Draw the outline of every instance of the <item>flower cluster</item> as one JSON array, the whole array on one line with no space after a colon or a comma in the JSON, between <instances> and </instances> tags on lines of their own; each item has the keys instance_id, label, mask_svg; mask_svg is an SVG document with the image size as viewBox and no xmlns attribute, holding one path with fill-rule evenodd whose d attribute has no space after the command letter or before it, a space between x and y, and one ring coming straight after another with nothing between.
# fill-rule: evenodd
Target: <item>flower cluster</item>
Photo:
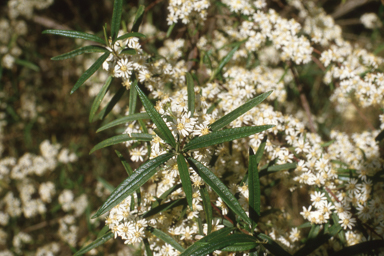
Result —
<instances>
[{"instance_id":1,"label":"flower cluster","mask_svg":"<svg viewBox=\"0 0 384 256\"><path fill-rule=\"evenodd\" d=\"M57 193L55 185L52 181L46 180L49 175L61 164L67 164L77 162L77 156L65 148L61 148L60 144L52 144L47 140L40 144L41 155L35 155L28 152L18 159L11 157L5 157L0 160L0 180L5 184L9 184L8 187L0 186L1 203L0 206L0 225L6 228L9 224L12 218L23 218L34 220L39 217L46 215L51 203L56 200L55 196ZM66 226L61 225L59 231L59 235L63 241L75 246L77 241L77 227L74 222L75 218L83 214L88 204L86 196L82 195L75 199L72 192L64 190L58 197L58 201L65 212L73 212L73 215L66 215L62 221L60 218L59 222L71 224L70 233ZM21 232L13 237L13 245L16 252L21 253L23 244L27 244L32 242L32 237L26 233ZM51 244L38 249L38 255L43 255L43 251L58 252L57 245ZM0 227L1 241L6 242L8 234ZM70 223L64 221L70 217L74 220ZM10 251L3 251L4 255ZM37 178L41 181L37 183ZM11 189L13 186L15 190Z\"/></svg>"},{"instance_id":2,"label":"flower cluster","mask_svg":"<svg viewBox=\"0 0 384 256\"><path fill-rule=\"evenodd\" d=\"M206 12L210 5L210 0L194 0L190 1L174 0L170 0L168 8L169 12L167 19L168 25L176 24L180 20L185 24L189 23L195 19L199 22L203 22L206 18L208 13Z\"/></svg>"},{"instance_id":3,"label":"flower cluster","mask_svg":"<svg viewBox=\"0 0 384 256\"><path fill-rule=\"evenodd\" d=\"M348 102L352 92L362 106L381 105L383 92L382 79L384 75L376 71L383 60L343 39L341 28L335 24L334 20L313 2L289 1L290 5L298 10L304 24L283 18L274 9L266 9L266 1L222 1L228 8L228 12L239 13L248 17L236 28L231 20L218 19L212 38L201 36L196 47L203 53L208 53L213 68L232 50L225 45L244 40L223 70L221 81L210 81L195 89L195 110L192 115L188 110L188 94L184 75L189 68L183 57L183 40L167 40L159 51L165 58L146 65L149 73L157 76L137 80L145 86L156 101L155 110L160 113L175 138L183 144L188 143L192 138L210 133L209 125L240 106L258 94L274 89L274 93L267 99L284 104L284 111L278 111L269 103L264 103L244 114L230 124L231 128L272 124L276 127L243 139L236 140L229 144L206 147L190 153L193 158L201 162L226 183L234 195L238 195L240 205L249 215L249 194L248 185L242 182L247 173L247 160L249 146L256 152L265 137L266 144L261 167L274 163L283 166L290 166L275 174L267 175L260 180L262 187L277 179L292 191L303 188L309 191L311 205L304 207L300 215L312 225L324 226L333 224L341 226L347 246L359 243L368 239L357 227L358 222L371 231L372 239L378 239L384 235L384 204L379 195L383 192L382 184L373 181L383 167L376 138L379 130L350 134L334 130L330 132L331 143L325 143L320 135L316 133L317 126L310 123L311 114L303 118L303 113L291 107L287 99L287 87L292 86L296 74L288 66L307 64L317 59L313 52L315 46L325 48L316 64L324 71L324 84L337 84L330 100L337 103L339 109ZM193 209L180 206L145 217L155 206L172 202L185 197L181 184L176 156L160 167L152 179L153 184L141 189L141 200L140 205L136 194L129 196L109 212L106 222L116 237L120 237L128 244L135 244L147 238L155 255L177 255L176 250L147 231L154 227L170 234L177 242L186 247L201 238L198 221L204 214L200 188L207 187L211 202L219 209L212 223L216 231L223 228L223 217L229 213L228 206L211 189L190 166L189 173L193 188ZM282 209L265 217L256 230L266 233L290 252L296 252L300 247L301 231L296 227L289 228L290 214ZM154 136L149 148L143 143L132 140L125 142L134 163L152 159L167 152L170 148L155 132L155 124L134 121L126 124L125 134L140 133L145 129ZM115 76L121 76L124 80L130 77L134 71L143 72L134 67L134 58L123 55L116 54L107 64L114 63ZM335 250L339 250L342 241L335 239L329 245ZM212 67L205 65L204 70L209 77L215 72ZM255 66L247 64L255 58L256 53L261 65ZM169 8L175 10L174 5L180 6L182 1L172 1ZM163 194L178 185L180 187L162 199ZM275 67L282 62L288 62L287 68ZM262 204L261 211L271 210L269 206ZM215 255L225 255L225 252L215 251ZM173 86L171 91L166 86L170 82ZM139 58L146 54L140 51ZM268 199L263 194L262 202ZM319 253L326 247L319 247Z\"/></svg>"}]
</instances>

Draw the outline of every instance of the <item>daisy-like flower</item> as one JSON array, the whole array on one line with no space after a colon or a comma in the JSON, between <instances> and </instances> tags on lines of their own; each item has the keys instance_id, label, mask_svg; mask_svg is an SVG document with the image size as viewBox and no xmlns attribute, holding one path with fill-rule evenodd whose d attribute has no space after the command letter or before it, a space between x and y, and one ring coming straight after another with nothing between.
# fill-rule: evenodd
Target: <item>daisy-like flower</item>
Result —
<instances>
[{"instance_id":1,"label":"daisy-like flower","mask_svg":"<svg viewBox=\"0 0 384 256\"><path fill-rule=\"evenodd\" d=\"M208 126L206 123L204 123L196 125L194 130L193 131L193 135L197 136L201 136L206 135L209 133L210 133Z\"/></svg>"},{"instance_id":2,"label":"daisy-like flower","mask_svg":"<svg viewBox=\"0 0 384 256\"><path fill-rule=\"evenodd\" d=\"M135 148L130 151L131 156L131 160L135 162L143 161L143 155L144 157L147 153L147 149L145 147L141 147L139 148Z\"/></svg>"},{"instance_id":3,"label":"daisy-like flower","mask_svg":"<svg viewBox=\"0 0 384 256\"><path fill-rule=\"evenodd\" d=\"M174 125L177 131L181 136L185 137L189 135L193 130L193 125L190 124L192 123L187 123L185 117L181 117L183 118L178 118Z\"/></svg>"},{"instance_id":4,"label":"daisy-like flower","mask_svg":"<svg viewBox=\"0 0 384 256\"><path fill-rule=\"evenodd\" d=\"M316 191L311 196L312 205L316 207L317 208L321 208L323 204L324 205L327 201L327 199L325 195L326 194Z\"/></svg>"},{"instance_id":5,"label":"daisy-like flower","mask_svg":"<svg viewBox=\"0 0 384 256\"><path fill-rule=\"evenodd\" d=\"M302 214L303 218L307 219L309 218L311 214L311 210L312 206L309 206L307 210L303 205L303 211L301 212L300 213L301 216Z\"/></svg>"},{"instance_id":6,"label":"daisy-like flower","mask_svg":"<svg viewBox=\"0 0 384 256\"><path fill-rule=\"evenodd\" d=\"M352 218L352 214L348 212L348 214L346 214L342 215L339 221L339 222L344 229L352 229L353 226L355 226L356 219L354 218Z\"/></svg>"},{"instance_id":7,"label":"daisy-like flower","mask_svg":"<svg viewBox=\"0 0 384 256\"><path fill-rule=\"evenodd\" d=\"M297 229L299 228L292 228L291 232L290 233L289 237L292 242L298 241L300 238L300 230Z\"/></svg>"},{"instance_id":8,"label":"daisy-like flower","mask_svg":"<svg viewBox=\"0 0 384 256\"><path fill-rule=\"evenodd\" d=\"M141 83L145 82L146 81L150 80L152 75L151 74L148 70L144 69L143 69L141 70L140 70L138 78Z\"/></svg>"},{"instance_id":9,"label":"daisy-like flower","mask_svg":"<svg viewBox=\"0 0 384 256\"><path fill-rule=\"evenodd\" d=\"M115 77L122 77L128 79L132 73L133 68L132 67L132 63L127 60L129 59L125 58L120 60L119 60L116 65L114 70L115 72Z\"/></svg>"}]
</instances>

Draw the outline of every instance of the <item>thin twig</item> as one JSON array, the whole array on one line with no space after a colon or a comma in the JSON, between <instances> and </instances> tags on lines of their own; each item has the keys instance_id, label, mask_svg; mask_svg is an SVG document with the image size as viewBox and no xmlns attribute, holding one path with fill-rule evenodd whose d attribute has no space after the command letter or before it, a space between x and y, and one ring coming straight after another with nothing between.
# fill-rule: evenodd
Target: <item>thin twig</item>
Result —
<instances>
[{"instance_id":1,"label":"thin twig","mask_svg":"<svg viewBox=\"0 0 384 256\"><path fill-rule=\"evenodd\" d=\"M351 102L352 104L355 108L359 115L365 122L371 130L376 130L375 128L370 121L361 111L356 105L355 103Z\"/></svg>"},{"instance_id":2,"label":"thin twig","mask_svg":"<svg viewBox=\"0 0 384 256\"><path fill-rule=\"evenodd\" d=\"M164 0L157 0L153 2L149 5L147 7L145 10L145 12L147 12L157 4L161 2L162 1Z\"/></svg>"},{"instance_id":3,"label":"thin twig","mask_svg":"<svg viewBox=\"0 0 384 256\"><path fill-rule=\"evenodd\" d=\"M313 56L312 55L312 59L322 71L326 71L326 69L323 65L320 60Z\"/></svg>"},{"instance_id":4,"label":"thin twig","mask_svg":"<svg viewBox=\"0 0 384 256\"><path fill-rule=\"evenodd\" d=\"M306 113L308 119L309 125L309 127L312 133L316 133L316 130L313 122L309 104L305 95L303 92L303 87L299 82L299 80L296 72L294 68L293 67L291 62L289 62L289 66L294 77L295 82L298 88L300 95L301 102L304 109Z\"/></svg>"},{"instance_id":5,"label":"thin twig","mask_svg":"<svg viewBox=\"0 0 384 256\"><path fill-rule=\"evenodd\" d=\"M23 230L23 232L27 233L46 227L48 225L52 225L58 222L59 220L59 218L55 218L57 219L54 219L50 221L44 221L34 225L30 226Z\"/></svg>"}]
</instances>

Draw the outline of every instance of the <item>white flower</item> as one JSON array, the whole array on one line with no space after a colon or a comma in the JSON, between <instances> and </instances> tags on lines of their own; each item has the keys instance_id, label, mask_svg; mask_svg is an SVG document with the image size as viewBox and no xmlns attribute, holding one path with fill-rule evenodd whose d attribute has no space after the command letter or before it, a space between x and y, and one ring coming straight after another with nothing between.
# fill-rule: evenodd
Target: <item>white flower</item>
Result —
<instances>
[{"instance_id":1,"label":"white flower","mask_svg":"<svg viewBox=\"0 0 384 256\"><path fill-rule=\"evenodd\" d=\"M128 79L132 73L132 69L133 69L131 61L130 63L127 58L125 58L123 59L118 61L116 66L115 67L114 72L115 70L115 76L118 77L122 77Z\"/></svg>"},{"instance_id":2,"label":"white flower","mask_svg":"<svg viewBox=\"0 0 384 256\"><path fill-rule=\"evenodd\" d=\"M133 148L135 149L130 150L131 160L135 162L143 161L143 155L144 157L147 153L147 151L146 147L142 146L144 147L137 148Z\"/></svg>"}]
</instances>

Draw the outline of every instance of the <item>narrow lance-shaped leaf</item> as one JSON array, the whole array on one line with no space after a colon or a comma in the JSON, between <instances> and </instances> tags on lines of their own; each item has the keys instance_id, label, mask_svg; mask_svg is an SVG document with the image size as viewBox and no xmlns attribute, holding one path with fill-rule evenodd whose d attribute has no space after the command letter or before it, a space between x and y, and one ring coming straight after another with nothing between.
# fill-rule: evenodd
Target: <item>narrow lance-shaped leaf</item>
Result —
<instances>
[{"instance_id":1,"label":"narrow lance-shaped leaf","mask_svg":"<svg viewBox=\"0 0 384 256\"><path fill-rule=\"evenodd\" d=\"M109 52L105 52L101 57L99 57L91 67L83 73L79 79L75 84L70 93L72 94L73 93L87 80L88 80L90 76L94 74L108 57L110 53Z\"/></svg>"},{"instance_id":2,"label":"narrow lance-shaped leaf","mask_svg":"<svg viewBox=\"0 0 384 256\"><path fill-rule=\"evenodd\" d=\"M188 94L188 110L191 112L190 116L192 117L194 113L195 107L195 97L194 86L194 82L192 77L190 73L186 73L187 90Z\"/></svg>"},{"instance_id":3,"label":"narrow lance-shaped leaf","mask_svg":"<svg viewBox=\"0 0 384 256\"><path fill-rule=\"evenodd\" d=\"M140 25L142 21L145 9L145 6L141 5L140 5L136 13L135 17L131 31L134 32L138 32Z\"/></svg>"},{"instance_id":4,"label":"narrow lance-shaped leaf","mask_svg":"<svg viewBox=\"0 0 384 256\"><path fill-rule=\"evenodd\" d=\"M122 87L115 93L115 94L107 105L101 112L102 113L100 118L103 119L109 114L117 103L121 98L126 91L126 88Z\"/></svg>"},{"instance_id":5,"label":"narrow lance-shaped leaf","mask_svg":"<svg viewBox=\"0 0 384 256\"><path fill-rule=\"evenodd\" d=\"M180 180L181 179L184 192L186 194L186 198L189 206L191 210L193 210L192 203L192 186L189 173L187 164L185 159L183 155L181 154L180 153L177 157L177 162L180 176Z\"/></svg>"},{"instance_id":6,"label":"narrow lance-shaped leaf","mask_svg":"<svg viewBox=\"0 0 384 256\"><path fill-rule=\"evenodd\" d=\"M137 98L137 93L136 86L138 82L137 79L135 79L132 84L130 89L129 102L129 115L130 115L134 114L136 110Z\"/></svg>"},{"instance_id":7,"label":"narrow lance-shaped leaf","mask_svg":"<svg viewBox=\"0 0 384 256\"><path fill-rule=\"evenodd\" d=\"M106 189L110 192L111 192L115 189L114 186L113 186L105 180L99 176L98 178L97 176L97 179L104 187Z\"/></svg>"},{"instance_id":8,"label":"narrow lance-shaped leaf","mask_svg":"<svg viewBox=\"0 0 384 256\"><path fill-rule=\"evenodd\" d=\"M162 231L158 229L151 227L149 227L148 230L150 232L154 235L159 238L166 243L170 244L171 246L180 252L182 252L186 250L170 236Z\"/></svg>"},{"instance_id":9,"label":"narrow lance-shaped leaf","mask_svg":"<svg viewBox=\"0 0 384 256\"><path fill-rule=\"evenodd\" d=\"M144 34L136 32L130 32L118 37L117 40L123 40L131 37L146 38L146 36Z\"/></svg>"},{"instance_id":10,"label":"narrow lance-shaped leaf","mask_svg":"<svg viewBox=\"0 0 384 256\"><path fill-rule=\"evenodd\" d=\"M142 165L129 177L120 184L112 193L107 199L97 212L92 218L98 217L111 209L118 204L148 181L157 171L157 167L170 159L174 155L170 153L166 153L146 162Z\"/></svg>"},{"instance_id":11,"label":"narrow lance-shaped leaf","mask_svg":"<svg viewBox=\"0 0 384 256\"><path fill-rule=\"evenodd\" d=\"M213 145L242 138L247 137L251 135L274 127L274 125L263 125L265 126L243 127L235 128L231 129L227 129L215 132L210 133L199 137L197 137L192 140L184 147L184 151L196 149Z\"/></svg>"},{"instance_id":12,"label":"narrow lance-shaped leaf","mask_svg":"<svg viewBox=\"0 0 384 256\"><path fill-rule=\"evenodd\" d=\"M136 55L137 53L137 51L135 49L131 48L125 48L127 49L123 49L120 54L132 55Z\"/></svg>"},{"instance_id":13,"label":"narrow lance-shaped leaf","mask_svg":"<svg viewBox=\"0 0 384 256\"><path fill-rule=\"evenodd\" d=\"M240 46L244 41L236 43L235 47L228 53L220 63L218 68L212 73L212 76L210 80L217 76L216 75L220 73L225 65L230 61L234 54L239 48Z\"/></svg>"},{"instance_id":14,"label":"narrow lance-shaped leaf","mask_svg":"<svg viewBox=\"0 0 384 256\"><path fill-rule=\"evenodd\" d=\"M101 44L105 44L104 40L94 35L82 32L77 31L63 30L46 30L41 33L43 34L50 34L59 35L67 37L83 39L92 41L97 42Z\"/></svg>"},{"instance_id":15,"label":"narrow lance-shaped leaf","mask_svg":"<svg viewBox=\"0 0 384 256\"><path fill-rule=\"evenodd\" d=\"M219 104L222 100L223 99L220 99L214 103L208 108L207 113L210 114L213 112L213 111Z\"/></svg>"},{"instance_id":16,"label":"narrow lance-shaped leaf","mask_svg":"<svg viewBox=\"0 0 384 256\"><path fill-rule=\"evenodd\" d=\"M146 238L144 239L143 240L145 246L146 254L148 256L153 256L152 250L151 250L149 242L147 238Z\"/></svg>"},{"instance_id":17,"label":"narrow lance-shaped leaf","mask_svg":"<svg viewBox=\"0 0 384 256\"><path fill-rule=\"evenodd\" d=\"M225 247L219 250L224 251L232 252L239 251L245 251L250 250L258 246L258 245L259 244L254 241L248 241L243 242L237 242L229 246Z\"/></svg>"},{"instance_id":18,"label":"narrow lance-shaped leaf","mask_svg":"<svg viewBox=\"0 0 384 256\"><path fill-rule=\"evenodd\" d=\"M168 29L166 34L166 38L170 38L169 37L173 30L176 24L177 23L173 23Z\"/></svg>"},{"instance_id":19,"label":"narrow lance-shaped leaf","mask_svg":"<svg viewBox=\"0 0 384 256\"><path fill-rule=\"evenodd\" d=\"M128 122L137 120L146 119L150 119L149 115L145 112L143 113L139 113L126 116L115 120L99 128L96 132L99 132L110 128L119 125L124 124Z\"/></svg>"},{"instance_id":20,"label":"narrow lance-shaped leaf","mask_svg":"<svg viewBox=\"0 0 384 256\"><path fill-rule=\"evenodd\" d=\"M189 156L188 160L190 164L204 181L212 188L229 208L240 217L249 224L251 224L251 221L237 200L234 196L230 191L227 186L223 184L219 178L214 174L208 168L198 161L190 157Z\"/></svg>"},{"instance_id":21,"label":"narrow lance-shaped leaf","mask_svg":"<svg viewBox=\"0 0 384 256\"><path fill-rule=\"evenodd\" d=\"M78 251L78 252L75 253L74 256L82 255L99 246L103 244L112 238L113 238L114 234L115 233L110 232L98 238L94 241Z\"/></svg>"},{"instance_id":22,"label":"narrow lance-shaped leaf","mask_svg":"<svg viewBox=\"0 0 384 256\"><path fill-rule=\"evenodd\" d=\"M31 62L26 60L16 59L15 58L15 63L17 64L25 67L35 71L40 71L40 67L35 64Z\"/></svg>"},{"instance_id":23,"label":"narrow lance-shaped leaf","mask_svg":"<svg viewBox=\"0 0 384 256\"><path fill-rule=\"evenodd\" d=\"M252 227L251 229L253 230L258 221L258 217L260 216L260 184L258 175L258 171L256 157L254 154L252 149L250 147L249 152L249 156L248 177L249 201L249 216L252 220Z\"/></svg>"},{"instance_id":24,"label":"narrow lance-shaped leaf","mask_svg":"<svg viewBox=\"0 0 384 256\"><path fill-rule=\"evenodd\" d=\"M120 26L121 16L122 12L122 8L123 0L114 0L114 5L112 17L111 26L111 33L112 41L115 42L115 40L117 37Z\"/></svg>"},{"instance_id":25,"label":"narrow lance-shaped leaf","mask_svg":"<svg viewBox=\"0 0 384 256\"><path fill-rule=\"evenodd\" d=\"M217 131L226 126L239 117L251 109L259 104L267 98L273 91L269 91L267 92L262 94L250 100L244 104L221 118L212 124L210 126L212 130L213 131Z\"/></svg>"},{"instance_id":26,"label":"narrow lance-shaped leaf","mask_svg":"<svg viewBox=\"0 0 384 256\"><path fill-rule=\"evenodd\" d=\"M262 233L259 233L256 237L260 240L262 241L262 245L267 249L274 255L283 256L290 256L292 255L285 250L277 243L270 237Z\"/></svg>"},{"instance_id":27,"label":"narrow lance-shaped leaf","mask_svg":"<svg viewBox=\"0 0 384 256\"><path fill-rule=\"evenodd\" d=\"M186 199L182 198L184 199L179 199L172 201L159 205L154 208L152 208L141 216L144 218L147 218L159 213L162 212L172 209L181 205L185 205L187 204Z\"/></svg>"},{"instance_id":28,"label":"narrow lance-shaped leaf","mask_svg":"<svg viewBox=\"0 0 384 256\"><path fill-rule=\"evenodd\" d=\"M108 50L104 47L99 46L95 45L91 45L89 46L85 46L77 49L70 52L59 55L51 58L51 60L62 60L75 57L76 56L86 53L103 52L108 52Z\"/></svg>"},{"instance_id":29,"label":"narrow lance-shaped leaf","mask_svg":"<svg viewBox=\"0 0 384 256\"><path fill-rule=\"evenodd\" d=\"M212 216L213 216L212 212L212 208L209 194L206 188L205 187L200 189L200 193L201 197L202 197L204 210L206 218L207 226L207 234L210 234L212 229Z\"/></svg>"},{"instance_id":30,"label":"narrow lance-shaped leaf","mask_svg":"<svg viewBox=\"0 0 384 256\"><path fill-rule=\"evenodd\" d=\"M157 112L152 104L146 96L140 89L136 84L136 89L145 109L151 118L151 119L155 124L157 128L160 132L162 136L159 137L161 137L169 144L175 149L176 145L175 139L172 134L168 127L158 112Z\"/></svg>"},{"instance_id":31,"label":"narrow lance-shaped leaf","mask_svg":"<svg viewBox=\"0 0 384 256\"><path fill-rule=\"evenodd\" d=\"M109 76L105 83L97 95L92 105L89 117L89 122L91 123L97 110L99 107L105 95L108 90L113 78L112 76Z\"/></svg>"},{"instance_id":32,"label":"narrow lance-shaped leaf","mask_svg":"<svg viewBox=\"0 0 384 256\"><path fill-rule=\"evenodd\" d=\"M225 237L219 238L213 240L208 243L202 243L202 246L189 255L193 256L197 256L206 255L216 250L219 250L226 247L231 246L238 243L249 242L253 243L252 242L256 244L256 239L253 237L248 235L242 234L233 234ZM183 255L185 254L180 254Z\"/></svg>"},{"instance_id":33,"label":"narrow lance-shaped leaf","mask_svg":"<svg viewBox=\"0 0 384 256\"><path fill-rule=\"evenodd\" d=\"M117 135L113 137L107 139L99 143L91 149L90 153L88 154L91 154L97 150L101 149L102 148L117 144L128 141L132 140L143 141L151 141L153 137L153 135L144 133L132 133L131 135L125 134Z\"/></svg>"},{"instance_id":34,"label":"narrow lance-shaped leaf","mask_svg":"<svg viewBox=\"0 0 384 256\"><path fill-rule=\"evenodd\" d=\"M119 158L122 164L128 175L128 177L132 175L133 174L133 170L132 169L124 157L119 151L115 150L115 152ZM141 194L140 189L137 189L136 192L137 197L138 205L140 205L141 199ZM135 202L133 196L131 199L131 211L132 209L133 211Z\"/></svg>"},{"instance_id":35,"label":"narrow lance-shaped leaf","mask_svg":"<svg viewBox=\"0 0 384 256\"><path fill-rule=\"evenodd\" d=\"M203 244L207 243L213 240L226 237L228 234L234 230L234 228L225 227L210 234L209 234L198 241L194 243L183 252L180 256L185 255L185 256L190 255L200 248Z\"/></svg>"},{"instance_id":36,"label":"narrow lance-shaped leaf","mask_svg":"<svg viewBox=\"0 0 384 256\"><path fill-rule=\"evenodd\" d=\"M307 242L304 247L301 248L293 255L298 256L305 256L310 254L319 247L325 243L343 229L342 228L338 223L334 224L331 228L330 227L327 233L320 235L316 236L316 238Z\"/></svg>"},{"instance_id":37,"label":"narrow lance-shaped leaf","mask_svg":"<svg viewBox=\"0 0 384 256\"><path fill-rule=\"evenodd\" d=\"M284 170L288 170L291 169L296 168L297 164L298 163L285 163L287 164L276 165L263 167L259 173L259 177L261 177L267 175L269 173L276 172Z\"/></svg>"}]
</instances>

